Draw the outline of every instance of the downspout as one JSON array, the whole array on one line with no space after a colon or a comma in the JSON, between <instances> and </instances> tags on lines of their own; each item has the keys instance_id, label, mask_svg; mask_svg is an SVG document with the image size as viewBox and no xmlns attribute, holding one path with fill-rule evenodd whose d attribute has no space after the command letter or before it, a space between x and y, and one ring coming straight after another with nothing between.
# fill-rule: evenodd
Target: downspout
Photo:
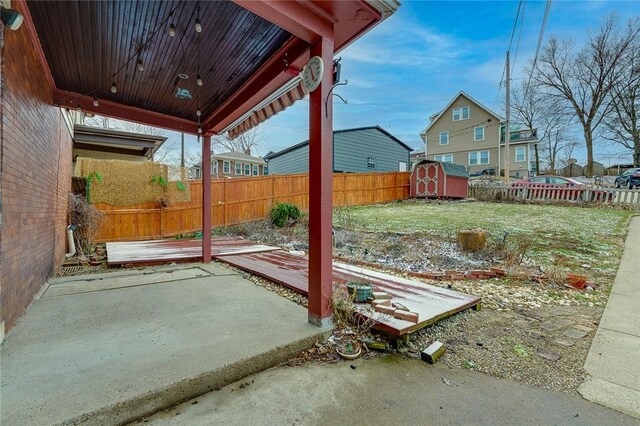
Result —
<instances>
[{"instance_id":1,"label":"downspout","mask_svg":"<svg viewBox=\"0 0 640 426\"><path fill-rule=\"evenodd\" d=\"M75 229L75 225L68 225L67 230L68 248L69 252L65 254L65 258L70 258L76 255L76 249L74 239L73 230Z\"/></svg>"}]
</instances>

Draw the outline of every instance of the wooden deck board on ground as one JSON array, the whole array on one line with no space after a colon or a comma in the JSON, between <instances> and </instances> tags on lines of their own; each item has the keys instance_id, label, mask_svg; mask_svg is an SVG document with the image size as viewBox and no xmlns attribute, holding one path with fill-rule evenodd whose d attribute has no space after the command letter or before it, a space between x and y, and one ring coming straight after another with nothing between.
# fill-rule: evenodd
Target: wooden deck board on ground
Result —
<instances>
[{"instance_id":1,"label":"wooden deck board on ground","mask_svg":"<svg viewBox=\"0 0 640 426\"><path fill-rule=\"evenodd\" d=\"M132 265L137 264L159 264L163 263L195 261L202 257L201 239L165 239L163 240L124 242L114 242L106 243L108 266ZM280 250L276 247L262 245L237 237L218 237L212 239L212 258L219 254L242 253L249 253L273 250Z\"/></svg>"},{"instance_id":2,"label":"wooden deck board on ground","mask_svg":"<svg viewBox=\"0 0 640 426\"><path fill-rule=\"evenodd\" d=\"M377 321L377 328L397 336L405 335L480 303L479 297L458 292L355 266L334 262L333 269L333 279L335 283L345 283L351 281L367 282L373 284L376 291L384 291L392 296L392 301L400 303L420 316L417 324L378 313L370 314L365 305L356 305L364 316L371 316ZM307 296L308 284L308 258L280 250L274 251L236 255L220 255L214 256L219 260L278 283Z\"/></svg>"}]
</instances>

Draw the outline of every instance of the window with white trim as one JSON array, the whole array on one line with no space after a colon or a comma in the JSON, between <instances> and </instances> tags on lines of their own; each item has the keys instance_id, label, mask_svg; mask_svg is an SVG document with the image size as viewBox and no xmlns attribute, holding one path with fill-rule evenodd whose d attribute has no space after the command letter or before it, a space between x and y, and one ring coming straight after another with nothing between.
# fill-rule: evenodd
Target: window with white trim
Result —
<instances>
[{"instance_id":1,"label":"window with white trim","mask_svg":"<svg viewBox=\"0 0 640 426\"><path fill-rule=\"evenodd\" d=\"M217 176L218 162L217 160L213 160L211 166L211 172L212 176Z\"/></svg>"},{"instance_id":2,"label":"window with white trim","mask_svg":"<svg viewBox=\"0 0 640 426\"><path fill-rule=\"evenodd\" d=\"M448 145L449 141L449 131L439 132L439 144L442 145Z\"/></svg>"},{"instance_id":3,"label":"window with white trim","mask_svg":"<svg viewBox=\"0 0 640 426\"><path fill-rule=\"evenodd\" d=\"M251 165L247 163L244 163L244 174L248 176L249 175L251 174Z\"/></svg>"},{"instance_id":4,"label":"window with white trim","mask_svg":"<svg viewBox=\"0 0 640 426\"><path fill-rule=\"evenodd\" d=\"M374 157L367 157L367 168L370 169L375 169L376 167L376 158Z\"/></svg>"},{"instance_id":5,"label":"window with white trim","mask_svg":"<svg viewBox=\"0 0 640 426\"><path fill-rule=\"evenodd\" d=\"M253 165L253 174L254 176L258 176L259 174L259 166L257 165Z\"/></svg>"},{"instance_id":6,"label":"window with white trim","mask_svg":"<svg viewBox=\"0 0 640 426\"><path fill-rule=\"evenodd\" d=\"M483 141L485 138L485 127L483 126L479 126L474 128L474 141Z\"/></svg>"},{"instance_id":7,"label":"window with white trim","mask_svg":"<svg viewBox=\"0 0 640 426\"><path fill-rule=\"evenodd\" d=\"M469 165L489 164L489 158L490 160L489 151L479 151L477 152L469 152Z\"/></svg>"},{"instance_id":8,"label":"window with white trim","mask_svg":"<svg viewBox=\"0 0 640 426\"><path fill-rule=\"evenodd\" d=\"M453 118L452 116L453 121L457 121L466 120L470 118L470 109L469 105L464 107L456 108L453 109Z\"/></svg>"},{"instance_id":9,"label":"window with white trim","mask_svg":"<svg viewBox=\"0 0 640 426\"><path fill-rule=\"evenodd\" d=\"M267 176L268 174L268 165L264 165L263 168L263 175Z\"/></svg>"},{"instance_id":10,"label":"window with white trim","mask_svg":"<svg viewBox=\"0 0 640 426\"><path fill-rule=\"evenodd\" d=\"M443 154L441 155L435 155L434 157L435 161L444 162L453 163L453 154Z\"/></svg>"},{"instance_id":11,"label":"window with white trim","mask_svg":"<svg viewBox=\"0 0 640 426\"><path fill-rule=\"evenodd\" d=\"M526 160L526 151L525 147L516 147L515 150L515 161L518 162L525 162Z\"/></svg>"},{"instance_id":12,"label":"window with white trim","mask_svg":"<svg viewBox=\"0 0 640 426\"><path fill-rule=\"evenodd\" d=\"M223 173L226 174L230 174L230 169L231 171L230 165L230 161L223 161Z\"/></svg>"},{"instance_id":13,"label":"window with white trim","mask_svg":"<svg viewBox=\"0 0 640 426\"><path fill-rule=\"evenodd\" d=\"M235 161L235 175L242 175L242 164L243 163Z\"/></svg>"}]
</instances>

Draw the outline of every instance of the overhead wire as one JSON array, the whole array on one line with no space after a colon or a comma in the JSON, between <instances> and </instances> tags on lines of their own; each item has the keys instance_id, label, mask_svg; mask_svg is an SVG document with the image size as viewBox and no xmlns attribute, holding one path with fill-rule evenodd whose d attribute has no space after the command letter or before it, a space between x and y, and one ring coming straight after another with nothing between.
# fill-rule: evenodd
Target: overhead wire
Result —
<instances>
[{"instance_id":1,"label":"overhead wire","mask_svg":"<svg viewBox=\"0 0 640 426\"><path fill-rule=\"evenodd\" d=\"M552 0L547 0L545 8L545 12L543 18L537 44L536 50L532 64L527 82L525 86L525 89L523 97L523 102L527 97L533 75L537 62L542 43L544 36L545 28L547 23L551 5Z\"/></svg>"}]
</instances>

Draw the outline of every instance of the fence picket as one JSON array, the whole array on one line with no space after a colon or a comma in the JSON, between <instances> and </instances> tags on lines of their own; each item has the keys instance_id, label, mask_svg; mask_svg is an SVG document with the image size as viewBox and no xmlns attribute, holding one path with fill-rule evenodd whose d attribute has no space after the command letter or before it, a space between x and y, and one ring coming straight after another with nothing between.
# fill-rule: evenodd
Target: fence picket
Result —
<instances>
[{"instance_id":1,"label":"fence picket","mask_svg":"<svg viewBox=\"0 0 640 426\"><path fill-rule=\"evenodd\" d=\"M277 202L287 202L295 204L303 211L308 211L308 174L297 175L276 175L230 179L212 179L211 187L212 217L212 226L233 225L267 218L272 207ZM95 206L103 213L103 223L95 241L141 240L163 238L200 230L202 210L202 181L190 181L191 201L178 203L169 207L162 207L160 203L148 203L125 207L100 204ZM410 172L384 172L382 173L337 173L333 175L333 202L335 207L372 204L409 198L409 180Z\"/></svg>"}]
</instances>

